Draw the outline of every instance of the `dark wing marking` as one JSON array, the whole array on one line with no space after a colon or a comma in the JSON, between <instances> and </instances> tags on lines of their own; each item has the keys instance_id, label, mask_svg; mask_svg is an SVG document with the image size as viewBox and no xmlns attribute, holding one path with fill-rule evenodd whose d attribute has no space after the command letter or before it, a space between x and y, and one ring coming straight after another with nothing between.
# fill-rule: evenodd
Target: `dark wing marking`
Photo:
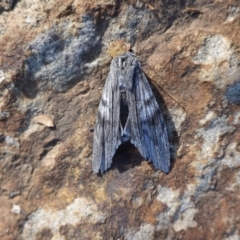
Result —
<instances>
[{"instance_id":1,"label":"dark wing marking","mask_svg":"<svg viewBox=\"0 0 240 240\"><path fill-rule=\"evenodd\" d=\"M118 87L118 70L115 61L112 61L110 68L110 71L106 80L102 96L98 110L98 114L97 118L96 125L94 132L93 157L92 162L93 171L96 173L106 171L111 166L112 160L117 148L121 143L119 128L120 115L120 101Z\"/></svg>"},{"instance_id":2,"label":"dark wing marking","mask_svg":"<svg viewBox=\"0 0 240 240\"><path fill-rule=\"evenodd\" d=\"M135 61L133 60L132 66L132 70L134 74L132 79L128 79L127 83L129 84L128 87L127 95L129 107L129 115L131 127L131 141L138 149L142 156L150 161L152 161L154 166L158 169L160 169L165 172L169 172L170 164L170 157L168 136L166 126L158 105L151 88L145 75L142 70L140 64L135 57ZM132 54L132 58L134 57Z\"/></svg>"}]
</instances>

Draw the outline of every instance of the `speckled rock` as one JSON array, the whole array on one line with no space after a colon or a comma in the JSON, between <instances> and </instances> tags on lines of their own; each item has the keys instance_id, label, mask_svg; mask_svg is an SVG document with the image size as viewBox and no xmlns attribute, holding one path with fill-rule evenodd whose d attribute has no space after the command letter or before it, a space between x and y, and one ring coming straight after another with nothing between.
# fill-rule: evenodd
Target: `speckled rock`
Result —
<instances>
[{"instance_id":1,"label":"speckled rock","mask_svg":"<svg viewBox=\"0 0 240 240\"><path fill-rule=\"evenodd\" d=\"M8 11L12 9L14 4L16 1L12 0L1 0L0 5L0 12L4 11Z\"/></svg>"},{"instance_id":2,"label":"speckled rock","mask_svg":"<svg viewBox=\"0 0 240 240\"><path fill-rule=\"evenodd\" d=\"M108 0L92 1L35 1L24 0L20 1L1 1L0 6L0 191L1 213L0 240L67 239L112 239L143 240L174 239L222 239L231 240L240 238L239 192L240 188L240 134L240 4L238 0L222 1L218 0L190 1L112 1ZM124 42L134 50L151 84L167 124L171 151L171 169L169 174L163 173L144 160L134 146L120 147L115 155L111 169L102 175L93 174L91 165L93 134L97 109L111 59L108 53L108 45L117 40Z\"/></svg>"}]
</instances>

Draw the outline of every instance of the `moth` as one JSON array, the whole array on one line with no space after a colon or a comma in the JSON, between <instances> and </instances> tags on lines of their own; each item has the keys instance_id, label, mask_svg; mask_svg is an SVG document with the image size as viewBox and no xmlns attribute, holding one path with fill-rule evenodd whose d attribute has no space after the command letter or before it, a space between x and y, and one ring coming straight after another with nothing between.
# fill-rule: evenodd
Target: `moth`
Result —
<instances>
[{"instance_id":1,"label":"moth","mask_svg":"<svg viewBox=\"0 0 240 240\"><path fill-rule=\"evenodd\" d=\"M170 156L168 136L166 125L157 102L155 98L149 83L135 55L130 52L127 52L111 60L110 71L106 80L101 100L100 101L94 134L93 154L92 163L92 168L95 173L103 172L110 168L112 163L112 159L116 151L121 144L126 142L130 142L137 147L141 155L147 160L152 162L155 167L167 173L170 167Z\"/></svg>"}]
</instances>

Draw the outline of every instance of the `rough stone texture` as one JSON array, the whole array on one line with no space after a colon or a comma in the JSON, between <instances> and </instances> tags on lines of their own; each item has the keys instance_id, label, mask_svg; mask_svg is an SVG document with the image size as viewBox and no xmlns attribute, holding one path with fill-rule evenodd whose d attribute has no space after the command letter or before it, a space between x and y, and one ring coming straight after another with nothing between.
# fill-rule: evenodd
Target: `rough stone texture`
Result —
<instances>
[{"instance_id":1,"label":"rough stone texture","mask_svg":"<svg viewBox=\"0 0 240 240\"><path fill-rule=\"evenodd\" d=\"M8 11L12 9L15 1L13 0L1 0L0 3L0 12L4 11Z\"/></svg>"},{"instance_id":2,"label":"rough stone texture","mask_svg":"<svg viewBox=\"0 0 240 240\"><path fill-rule=\"evenodd\" d=\"M147 239L240 239L240 171L240 107L240 4L238 0L216 0L116 1L112 0L88 1L79 0L71 1L50 1L23 0L19 1L1 1L0 6L0 199L0 240L25 239L126 239L130 240ZM97 108L111 59L107 52L107 45L119 39L131 45L151 82L168 126L172 158L171 172L167 175L157 170L143 159L134 147L120 148L116 155L111 169L100 177L92 173L91 160L94 126ZM54 128L39 124L34 118L40 115L45 115L54 122Z\"/></svg>"}]
</instances>

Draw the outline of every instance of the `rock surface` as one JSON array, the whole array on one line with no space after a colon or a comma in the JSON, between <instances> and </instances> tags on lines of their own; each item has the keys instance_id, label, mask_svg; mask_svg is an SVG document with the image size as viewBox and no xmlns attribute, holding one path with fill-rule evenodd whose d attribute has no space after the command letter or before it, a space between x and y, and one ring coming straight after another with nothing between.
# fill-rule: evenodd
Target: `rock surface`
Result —
<instances>
[{"instance_id":1,"label":"rock surface","mask_svg":"<svg viewBox=\"0 0 240 240\"><path fill-rule=\"evenodd\" d=\"M240 168L240 6L239 0L153 1L116 1L112 0L88 1L81 0L69 1L48 1L25 0L21 1L1 1L0 8L0 185L0 240L25 239L125 239L129 240L148 239L240 239L240 208L239 204ZM115 156L112 168L101 176L94 174L91 167L93 132L97 109L111 60L106 48L114 41L119 39L131 45L152 85L168 126L172 158L170 174L164 174L145 161L135 148L120 149ZM39 116L49 116L43 125L33 120ZM54 127L48 127L46 122L54 120Z\"/></svg>"}]
</instances>

